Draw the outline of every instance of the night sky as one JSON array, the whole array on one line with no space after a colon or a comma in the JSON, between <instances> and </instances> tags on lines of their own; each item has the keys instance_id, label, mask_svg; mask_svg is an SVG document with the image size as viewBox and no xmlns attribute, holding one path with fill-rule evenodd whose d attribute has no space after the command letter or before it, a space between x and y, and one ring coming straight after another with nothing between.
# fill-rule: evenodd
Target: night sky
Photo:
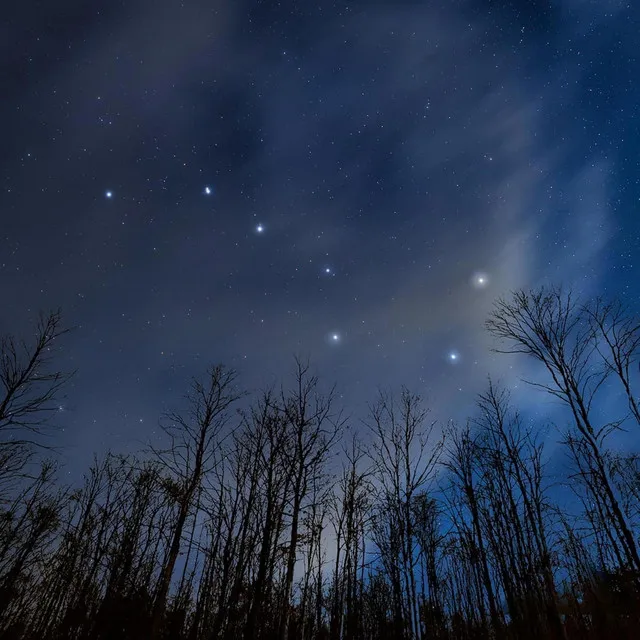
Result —
<instances>
[{"instance_id":1,"label":"night sky","mask_svg":"<svg viewBox=\"0 0 640 640\"><path fill-rule=\"evenodd\" d=\"M490 372L516 389L522 367L516 360L492 354L483 323L495 298L519 287L561 282L586 295L622 296L633 309L640 310L640 63L638 57L640 9L634 1L613 0L374 2L286 2L210 0L8 2L0 22L0 223L0 331L28 337L38 311L61 306L67 325L77 327L64 341L61 366L79 371L59 409L64 442L72 459L86 460L94 450L124 450L154 436L162 411L176 407L191 378L218 361L237 368L248 389L272 383L291 370L293 354L309 356L326 384L336 383L349 411L360 417L378 387L406 384L424 396L442 421L468 411Z\"/></svg>"}]
</instances>

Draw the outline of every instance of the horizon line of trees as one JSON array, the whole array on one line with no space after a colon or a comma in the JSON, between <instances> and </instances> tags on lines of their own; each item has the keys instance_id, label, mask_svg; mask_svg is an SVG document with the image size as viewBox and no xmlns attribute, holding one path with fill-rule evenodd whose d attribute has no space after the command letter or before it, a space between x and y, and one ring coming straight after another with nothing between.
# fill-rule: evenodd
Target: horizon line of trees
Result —
<instances>
[{"instance_id":1,"label":"horizon line of trees","mask_svg":"<svg viewBox=\"0 0 640 640\"><path fill-rule=\"evenodd\" d=\"M541 426L523 418L506 390L490 380L467 424L436 425L422 399L407 388L378 392L360 433L353 429L337 401L335 388L324 389L308 362L296 359L292 379L245 402L236 372L219 364L191 384L183 410L163 416L163 440L137 455L107 454L94 460L80 487L65 486L58 477L56 464L43 456L40 436L57 410L56 398L70 376L56 368L55 349L66 333L59 311L40 318L33 342L4 337L0 354L0 637L30 640L138 638L187 640L428 639L640 638L640 460L638 452L615 452L610 437L621 429L640 430L640 403L637 393L640 346L640 320L617 302L581 301L559 288L540 288L498 300L486 324L504 354L521 354L539 363L540 377L528 383L538 392L549 394L566 407L566 424L553 426L570 460L561 483L572 492L574 510L555 501ZM602 397L615 389L622 401L615 415L604 415Z\"/></svg>"}]
</instances>

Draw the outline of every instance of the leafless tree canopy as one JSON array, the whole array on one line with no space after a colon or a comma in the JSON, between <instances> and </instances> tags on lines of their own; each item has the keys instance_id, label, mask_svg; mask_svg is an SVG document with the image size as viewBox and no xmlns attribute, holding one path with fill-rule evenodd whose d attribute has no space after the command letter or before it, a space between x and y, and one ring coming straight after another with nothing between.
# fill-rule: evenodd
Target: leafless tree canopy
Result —
<instances>
[{"instance_id":1,"label":"leafless tree canopy","mask_svg":"<svg viewBox=\"0 0 640 640\"><path fill-rule=\"evenodd\" d=\"M33 339L18 340L10 335L0 338L0 431L4 436L10 430L37 434L49 420L58 407L55 401L62 387L69 378L69 374L56 370L53 364L53 356L58 341L67 331L62 325L60 312L54 312L40 317Z\"/></svg>"},{"instance_id":2,"label":"leafless tree canopy","mask_svg":"<svg viewBox=\"0 0 640 640\"><path fill-rule=\"evenodd\" d=\"M347 416L334 388L323 384L309 363L298 359L284 382L251 397L244 393L235 372L219 364L189 386L183 406L161 418L162 437L136 456L110 454L95 459L79 487L64 487L55 464L34 457L34 445L56 410L56 398L68 376L57 371L53 347L62 334L59 313L42 318L33 342L7 338L2 342L0 429L0 637L46 640L132 638L191 640L218 639L368 639L588 639L640 637L640 452L614 446L623 430L633 443L640 430L637 390L640 324L621 304L600 299L581 301L570 292L552 288L518 292L497 302L487 324L498 351L538 365L529 384L532 397L552 396L564 410L557 424L539 424L518 408L505 386L489 379L466 423L442 425L431 419L428 401L409 389L378 391L363 422ZM560 447L569 463L550 470L550 441ZM622 402L605 402L614 393Z\"/></svg>"}]
</instances>

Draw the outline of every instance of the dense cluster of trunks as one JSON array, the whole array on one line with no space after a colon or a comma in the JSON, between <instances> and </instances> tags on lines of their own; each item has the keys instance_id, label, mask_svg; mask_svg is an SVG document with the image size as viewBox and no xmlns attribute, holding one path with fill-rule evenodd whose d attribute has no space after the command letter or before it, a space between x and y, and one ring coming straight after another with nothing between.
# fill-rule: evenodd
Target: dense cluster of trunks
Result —
<instances>
[{"instance_id":1,"label":"dense cluster of trunks","mask_svg":"<svg viewBox=\"0 0 640 640\"><path fill-rule=\"evenodd\" d=\"M421 398L407 389L379 392L364 423L356 423L339 406L336 391L324 388L307 363L296 360L292 377L256 398L242 393L235 372L217 365L192 384L183 411L165 416L157 443L136 455L109 454L95 460L80 487L65 487L60 470L43 455L41 435L56 408L56 396L69 377L56 369L55 348L65 333L58 313L41 318L35 344L3 339L0 372L0 638L49 639L345 639L583 639L640 637L640 518L640 467L635 450L615 448L617 434L624 428L634 442L640 435L640 411L637 394L640 323L619 304L595 299L584 303L558 288L518 293L497 302L486 326L503 352L523 354L540 365L530 393L551 395L564 410L556 426L520 413L504 387L489 381L466 425L433 423Z\"/></svg>"}]
</instances>

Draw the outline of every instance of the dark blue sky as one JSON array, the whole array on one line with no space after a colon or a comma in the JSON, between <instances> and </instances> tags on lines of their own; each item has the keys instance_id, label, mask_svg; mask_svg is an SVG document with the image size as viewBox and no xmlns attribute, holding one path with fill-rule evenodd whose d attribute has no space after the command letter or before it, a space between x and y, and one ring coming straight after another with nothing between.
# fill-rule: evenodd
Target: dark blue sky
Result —
<instances>
[{"instance_id":1,"label":"dark blue sky","mask_svg":"<svg viewBox=\"0 0 640 640\"><path fill-rule=\"evenodd\" d=\"M359 415L377 386L406 384L427 397L442 420L466 412L490 372L514 387L527 365L491 354L483 322L494 298L514 288L562 281L585 294L622 295L636 311L640 306L640 219L638 9L632 2L575 0L548 2L503 1L302 3L146 0L102 3L59 1L14 3L1 25L0 266L1 330L28 334L27 322L39 309L61 306L68 323L78 328L65 344L64 364L79 371L60 415L69 449L82 458L94 449L121 448L152 436L158 416L178 399L190 379L218 360L238 368L248 388L270 383L288 370L293 352L310 355L324 379L337 382L350 409Z\"/></svg>"}]
</instances>

